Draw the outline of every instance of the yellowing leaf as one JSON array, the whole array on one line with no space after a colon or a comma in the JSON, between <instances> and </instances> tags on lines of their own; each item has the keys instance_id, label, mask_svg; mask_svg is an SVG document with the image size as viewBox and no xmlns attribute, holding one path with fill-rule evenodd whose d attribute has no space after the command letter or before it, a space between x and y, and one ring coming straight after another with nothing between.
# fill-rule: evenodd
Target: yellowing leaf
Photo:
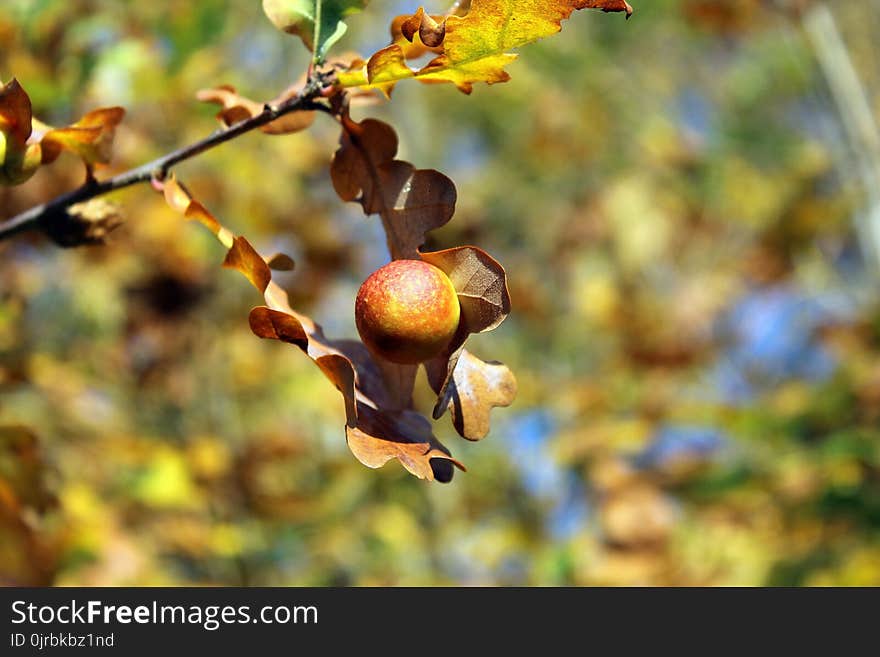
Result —
<instances>
[{"instance_id":1,"label":"yellowing leaf","mask_svg":"<svg viewBox=\"0 0 880 657\"><path fill-rule=\"evenodd\" d=\"M125 111L122 107L99 108L88 113L75 123L67 127L51 129L41 139L43 164L48 164L55 160L63 148L80 156L89 168L96 164L105 164L109 162L112 154L112 146L116 128L124 116Z\"/></svg>"},{"instance_id":2,"label":"yellowing leaf","mask_svg":"<svg viewBox=\"0 0 880 657\"><path fill-rule=\"evenodd\" d=\"M32 117L30 98L15 79L0 88L0 184L19 184L27 180L40 165L53 162L64 149L73 152L82 158L90 175L95 164L106 164L110 160L115 129L124 116L124 109L117 107L95 109L72 125L60 128L52 128Z\"/></svg>"},{"instance_id":3,"label":"yellowing leaf","mask_svg":"<svg viewBox=\"0 0 880 657\"><path fill-rule=\"evenodd\" d=\"M503 69L518 56L509 51L558 32L562 21L568 18L574 10L589 8L632 13L632 9L624 0L546 0L539 2L532 0L473 0L470 11L465 17L451 16L441 25L422 10L401 22L401 31L410 41L417 32L427 45L442 46L442 53L418 71L401 64L405 59L405 52L398 43L378 51L361 70L341 72L338 81L343 87L362 86L382 88L387 93L389 86L400 80L413 77L424 82L450 82L466 93L470 93L475 82L497 83L509 80L509 74Z\"/></svg>"},{"instance_id":4,"label":"yellowing leaf","mask_svg":"<svg viewBox=\"0 0 880 657\"><path fill-rule=\"evenodd\" d=\"M234 235L219 223L208 210L197 201L193 199L189 193L182 185L178 183L175 176L171 174L160 186L167 204L173 209L187 218L199 221L215 234L220 242L228 248L232 248L234 241Z\"/></svg>"},{"instance_id":5,"label":"yellowing leaf","mask_svg":"<svg viewBox=\"0 0 880 657\"><path fill-rule=\"evenodd\" d=\"M388 99L395 84L398 80L412 76L412 70L407 66L404 51L401 46L396 44L378 51L366 64L366 73L372 87L379 89Z\"/></svg>"}]
</instances>

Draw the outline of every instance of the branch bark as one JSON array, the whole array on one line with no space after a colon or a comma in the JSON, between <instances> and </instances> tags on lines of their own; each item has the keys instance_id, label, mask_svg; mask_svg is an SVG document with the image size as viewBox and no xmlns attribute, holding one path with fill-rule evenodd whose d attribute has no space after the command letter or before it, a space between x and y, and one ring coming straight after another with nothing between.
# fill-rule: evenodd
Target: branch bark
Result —
<instances>
[{"instance_id":1,"label":"branch bark","mask_svg":"<svg viewBox=\"0 0 880 657\"><path fill-rule=\"evenodd\" d=\"M255 129L259 128L289 113L306 110L330 111L326 105L316 102L328 81L322 75L310 79L300 93L275 106L266 105L261 113L213 133L207 137L126 172L102 181L91 179L82 186L23 212L0 224L0 241L28 230L43 230L55 241L64 246L72 246L78 243L88 243L88 239L77 241L77 232L82 230L67 211L71 206L106 194L110 192L155 179L162 180L174 166ZM65 236L66 223L74 234Z\"/></svg>"}]
</instances>

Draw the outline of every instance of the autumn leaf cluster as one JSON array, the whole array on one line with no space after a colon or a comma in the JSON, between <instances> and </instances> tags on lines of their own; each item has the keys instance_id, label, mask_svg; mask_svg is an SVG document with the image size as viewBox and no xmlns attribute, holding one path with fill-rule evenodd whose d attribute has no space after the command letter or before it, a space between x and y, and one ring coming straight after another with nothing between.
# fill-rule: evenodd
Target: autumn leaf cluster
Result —
<instances>
[{"instance_id":1,"label":"autumn leaf cluster","mask_svg":"<svg viewBox=\"0 0 880 657\"><path fill-rule=\"evenodd\" d=\"M359 203L366 215L379 215L391 259L421 260L441 270L452 283L460 306L460 319L454 335L439 354L422 363L436 398L432 415L437 421L449 410L455 430L467 440L479 440L489 433L491 408L510 405L516 393L516 379L504 364L480 359L464 348L468 336L497 329L511 311L506 272L501 264L477 246L460 246L432 252L421 251L429 232L447 224L453 216L458 193L452 180L436 170L422 169L397 158L398 138L392 126L374 119L353 120L350 105L376 89L388 98L395 84L410 77L423 82L451 82L467 94L478 81L492 84L509 80L505 67L517 56L510 51L559 31L562 23L577 9L593 8L631 14L631 6L619 0L554 0L543 4L518 0L480 0L456 4L447 15L429 15L424 8L391 21L392 43L365 60L344 63L328 60L328 52L346 30L345 17L365 7L365 0L264 0L262 9L279 30L299 37L313 54L309 74L267 103L251 101L226 84L198 92L198 99L221 106L217 117L229 132L257 121L264 134L285 135L309 128L320 110L336 120L341 130L340 144L329 168L333 187L343 201ZM293 260L283 255L264 257L244 238L224 227L163 165L151 173L151 184L177 212L208 227L228 250L223 264L242 273L262 295L265 304L250 311L250 326L256 336L291 343L310 357L342 395L345 409L345 435L351 451L365 465L376 468L395 458L412 474L428 480L451 481L454 466L464 468L433 435L430 421L413 409L413 389L419 364L397 364L353 341L329 339L317 322L293 309L283 288L272 280L272 268L292 269ZM10 185L23 182L42 164L53 162L63 148L79 155L87 167L86 186L94 184L94 167L109 162L114 131L125 112L120 108L96 109L69 127L50 129L32 117L29 97L15 79L4 86L0 100L0 133L3 137L3 181ZM77 230L69 242L99 241L107 231L93 231L88 240ZM408 61L430 52L433 58L421 68L411 68ZM89 205L85 218L93 224L100 211ZM79 216L64 207L63 216L74 224Z\"/></svg>"}]
</instances>

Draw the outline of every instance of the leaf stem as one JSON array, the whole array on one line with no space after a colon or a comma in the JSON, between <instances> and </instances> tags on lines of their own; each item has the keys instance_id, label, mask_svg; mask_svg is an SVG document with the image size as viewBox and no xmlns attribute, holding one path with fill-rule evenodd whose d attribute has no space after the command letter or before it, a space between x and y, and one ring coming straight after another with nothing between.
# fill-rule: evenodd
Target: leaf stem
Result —
<instances>
[{"instance_id":1,"label":"leaf stem","mask_svg":"<svg viewBox=\"0 0 880 657\"><path fill-rule=\"evenodd\" d=\"M322 18L322 0L316 0L315 7L314 27L313 38L313 45L314 49L313 56L313 65L320 65L323 61L323 56L320 50L321 24Z\"/></svg>"}]
</instances>

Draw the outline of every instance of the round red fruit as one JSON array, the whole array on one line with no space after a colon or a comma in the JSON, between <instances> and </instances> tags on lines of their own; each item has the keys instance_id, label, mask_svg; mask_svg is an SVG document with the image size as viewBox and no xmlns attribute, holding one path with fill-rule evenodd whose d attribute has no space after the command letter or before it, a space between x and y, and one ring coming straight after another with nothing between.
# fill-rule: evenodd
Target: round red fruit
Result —
<instances>
[{"instance_id":1,"label":"round red fruit","mask_svg":"<svg viewBox=\"0 0 880 657\"><path fill-rule=\"evenodd\" d=\"M395 260L377 270L366 279L358 292L355 309L356 325L363 342L374 354L393 362L403 364L420 363L438 356L450 342L458 327L460 318L460 307L456 291L447 275L440 269L421 260Z\"/></svg>"}]
</instances>

